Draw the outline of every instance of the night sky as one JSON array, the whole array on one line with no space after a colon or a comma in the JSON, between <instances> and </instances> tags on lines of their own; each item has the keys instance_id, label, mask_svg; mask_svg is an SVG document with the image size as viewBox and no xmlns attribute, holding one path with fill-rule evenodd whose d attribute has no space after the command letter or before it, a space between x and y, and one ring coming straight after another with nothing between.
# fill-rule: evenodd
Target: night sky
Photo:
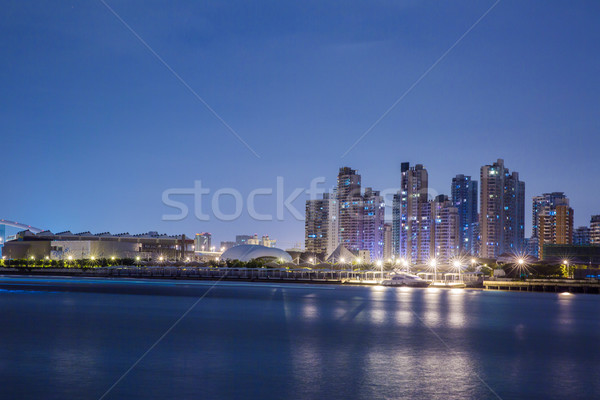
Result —
<instances>
[{"instance_id":1,"label":"night sky","mask_svg":"<svg viewBox=\"0 0 600 400\"><path fill-rule=\"evenodd\" d=\"M245 211L237 221L199 221L193 217L192 199L181 198L190 208L190 216L182 221L163 221L161 216L177 212L161 202L163 190L192 187L197 179L212 191L204 202L204 212L209 212L212 193L221 188L236 188L244 197L255 188L274 188L277 176L284 177L286 197L297 187L307 188L313 177L325 176L327 187L334 185L338 167L350 166L363 175L363 185L382 190L399 187L401 161L425 164L434 193L449 194L451 177L459 173L479 177L479 167L501 158L526 181L527 236L531 227L531 196L550 191L564 191L571 199L576 226L588 224L591 214L600 214L599 160L600 60L600 2L501 1L440 61L356 147L342 158L350 146L493 5L495 1L302 1L240 1L172 2L107 0L107 4L167 63L171 71L100 1L3 1L0 17L0 91L0 125L3 169L0 217L52 230L138 233L153 230L172 234L210 231L217 242L241 233L271 234L283 248L304 240L304 223L286 212L283 221L253 221ZM261 158L257 157L171 72L175 71ZM262 213L275 213L275 196L258 196L256 210ZM294 204L303 214L305 197L301 195ZM223 213L232 211L231 198L222 204Z\"/></svg>"}]
</instances>

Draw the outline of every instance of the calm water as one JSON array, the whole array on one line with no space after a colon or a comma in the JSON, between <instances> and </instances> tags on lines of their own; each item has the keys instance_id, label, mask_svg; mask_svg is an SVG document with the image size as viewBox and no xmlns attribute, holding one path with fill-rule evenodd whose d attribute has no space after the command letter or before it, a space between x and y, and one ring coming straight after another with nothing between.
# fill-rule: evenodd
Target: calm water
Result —
<instances>
[{"instance_id":1,"label":"calm water","mask_svg":"<svg viewBox=\"0 0 600 400\"><path fill-rule=\"evenodd\" d=\"M389 399L400 398L431 399L463 398L488 399L578 399L599 398L600 389L600 296L417 289L236 283L219 282L104 399L208 399L231 398L270 399L323 399L334 398ZM140 281L118 281L70 278L0 277L0 397L4 399L99 399L211 286L210 282Z\"/></svg>"}]
</instances>

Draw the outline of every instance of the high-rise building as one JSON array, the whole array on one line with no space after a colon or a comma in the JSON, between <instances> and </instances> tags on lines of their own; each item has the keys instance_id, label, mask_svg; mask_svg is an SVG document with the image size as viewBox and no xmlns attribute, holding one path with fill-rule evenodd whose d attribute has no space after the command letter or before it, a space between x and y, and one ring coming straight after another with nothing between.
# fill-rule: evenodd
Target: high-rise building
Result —
<instances>
[{"instance_id":1,"label":"high-rise building","mask_svg":"<svg viewBox=\"0 0 600 400\"><path fill-rule=\"evenodd\" d=\"M415 229L415 234L410 243L411 252L405 257L416 264L428 264L435 255L435 246L434 203L431 201L418 203L417 208L417 223L412 224L412 229Z\"/></svg>"},{"instance_id":2,"label":"high-rise building","mask_svg":"<svg viewBox=\"0 0 600 400\"><path fill-rule=\"evenodd\" d=\"M540 210L538 220L538 257L544 260L544 244L572 244L573 238L573 209L568 204L568 199L562 199L561 204L553 207L547 206Z\"/></svg>"},{"instance_id":3,"label":"high-rise building","mask_svg":"<svg viewBox=\"0 0 600 400\"><path fill-rule=\"evenodd\" d=\"M478 211L477 207L478 201L477 197L478 195L477 181L473 181L470 176L460 174L452 179L451 194L453 205L458 209L459 225L460 251L468 254L475 255L473 241L472 224L478 221Z\"/></svg>"},{"instance_id":4,"label":"high-rise building","mask_svg":"<svg viewBox=\"0 0 600 400\"><path fill-rule=\"evenodd\" d=\"M539 196L534 196L532 200L532 233L530 241L529 239L530 247L533 251L530 254L536 257L540 257L539 250L543 244L544 241L539 237L539 216L548 209L554 209L555 206L563 204L568 204L568 200L563 192L552 192L550 193L545 193Z\"/></svg>"},{"instance_id":5,"label":"high-rise building","mask_svg":"<svg viewBox=\"0 0 600 400\"><path fill-rule=\"evenodd\" d=\"M435 245L434 250L434 254L436 261L439 265L449 265L453 257L459 255L461 242L460 237L460 222L459 209L455 206L455 202L451 200L446 195L438 195L432 204L434 213L434 221L433 225Z\"/></svg>"},{"instance_id":6,"label":"high-rise building","mask_svg":"<svg viewBox=\"0 0 600 400\"><path fill-rule=\"evenodd\" d=\"M590 226L590 244L593 245L600 245L600 215L595 215L591 217Z\"/></svg>"},{"instance_id":7,"label":"high-rise building","mask_svg":"<svg viewBox=\"0 0 600 400\"><path fill-rule=\"evenodd\" d=\"M479 256L480 252L480 248L481 238L480 234L479 215L477 217L477 221L471 224L469 240L471 244L471 253L475 256Z\"/></svg>"},{"instance_id":8,"label":"high-rise building","mask_svg":"<svg viewBox=\"0 0 600 400\"><path fill-rule=\"evenodd\" d=\"M399 247L396 252L403 258L414 261L418 259L422 259L419 243L421 241L420 232L427 232L427 227L430 223L429 220L423 220L421 217L431 218L431 208L428 204L428 172L420 163L411 168L409 163L406 162L401 164L401 181L400 200L397 206L399 207L398 242ZM424 227L420 226L423 222L426 226Z\"/></svg>"},{"instance_id":9,"label":"high-rise building","mask_svg":"<svg viewBox=\"0 0 600 400\"><path fill-rule=\"evenodd\" d=\"M392 216L391 248L392 254L394 256L399 256L400 252L400 241L402 226L402 212L401 214L402 206L402 201L401 203L402 196L401 191L393 195Z\"/></svg>"},{"instance_id":10,"label":"high-rise building","mask_svg":"<svg viewBox=\"0 0 600 400\"><path fill-rule=\"evenodd\" d=\"M497 258L504 253L521 251L524 243L524 205L525 183L519 180L518 172L511 173L505 168L503 159L499 159L494 164L481 167L480 176L481 185L480 200L481 207L480 214L480 234L481 238L480 251L480 256L484 258Z\"/></svg>"},{"instance_id":11,"label":"high-rise building","mask_svg":"<svg viewBox=\"0 0 600 400\"><path fill-rule=\"evenodd\" d=\"M383 258L386 260L391 259L393 255L393 249L392 228L392 224L385 223L383 227L383 238L384 243L383 250Z\"/></svg>"},{"instance_id":12,"label":"high-rise building","mask_svg":"<svg viewBox=\"0 0 600 400\"><path fill-rule=\"evenodd\" d=\"M383 258L384 240L384 221L385 207L383 199L379 191L375 191L370 188L366 188L362 201L362 217L361 240L360 250L368 250L372 259L376 260Z\"/></svg>"},{"instance_id":13,"label":"high-rise building","mask_svg":"<svg viewBox=\"0 0 600 400\"><path fill-rule=\"evenodd\" d=\"M333 194L328 193L324 193L322 199L307 200L306 204L305 225L305 251L312 253L322 254L325 259L334 251L338 244L338 215L337 200Z\"/></svg>"},{"instance_id":14,"label":"high-rise building","mask_svg":"<svg viewBox=\"0 0 600 400\"><path fill-rule=\"evenodd\" d=\"M355 171L348 167L340 168L337 180L337 195L339 207L339 236L341 244L347 249L351 251L357 251L361 249L362 223L362 214L361 177Z\"/></svg>"},{"instance_id":15,"label":"high-rise building","mask_svg":"<svg viewBox=\"0 0 600 400\"><path fill-rule=\"evenodd\" d=\"M327 246L326 252L330 254L334 251L338 244L342 244L347 249L354 252L363 251L369 251L371 259L378 259L383 257L384 238L384 217L385 209L383 199L379 192L366 187L364 194L361 193L361 179L354 169L343 167L339 170L335 195L326 198L329 202L327 207L323 204L317 206L317 201L310 199L307 205L306 239L307 251L312 239L322 239L318 237L311 237L307 235L323 235L327 240L315 245L315 249ZM319 223L326 215L329 220L327 224ZM328 208L327 213L323 212L319 207ZM319 229L323 233L316 233Z\"/></svg>"},{"instance_id":16,"label":"high-rise building","mask_svg":"<svg viewBox=\"0 0 600 400\"><path fill-rule=\"evenodd\" d=\"M573 243L574 245L583 246L590 245L590 228L587 226L583 226L579 227L574 230L573 239Z\"/></svg>"},{"instance_id":17,"label":"high-rise building","mask_svg":"<svg viewBox=\"0 0 600 400\"><path fill-rule=\"evenodd\" d=\"M212 235L211 234L207 232L202 232L204 233L198 233L195 235L194 246L195 251L211 251L211 239Z\"/></svg>"}]
</instances>

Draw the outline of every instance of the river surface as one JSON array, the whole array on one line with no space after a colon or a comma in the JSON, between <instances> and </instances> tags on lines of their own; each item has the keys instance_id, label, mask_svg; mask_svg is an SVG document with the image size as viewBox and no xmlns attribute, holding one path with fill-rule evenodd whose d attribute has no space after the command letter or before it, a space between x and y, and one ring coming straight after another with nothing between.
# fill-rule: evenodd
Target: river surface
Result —
<instances>
[{"instance_id":1,"label":"river surface","mask_svg":"<svg viewBox=\"0 0 600 400\"><path fill-rule=\"evenodd\" d=\"M319 285L148 280L18 277L0 277L0 398L5 399L477 399L600 399L600 295L429 289L420 289Z\"/></svg>"}]
</instances>

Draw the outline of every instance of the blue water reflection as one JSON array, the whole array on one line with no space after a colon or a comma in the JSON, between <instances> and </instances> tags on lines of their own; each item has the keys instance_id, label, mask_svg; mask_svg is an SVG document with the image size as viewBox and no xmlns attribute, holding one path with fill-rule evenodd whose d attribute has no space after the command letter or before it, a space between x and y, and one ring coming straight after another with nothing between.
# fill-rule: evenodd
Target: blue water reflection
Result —
<instances>
[{"instance_id":1,"label":"blue water reflection","mask_svg":"<svg viewBox=\"0 0 600 400\"><path fill-rule=\"evenodd\" d=\"M350 398L367 399L405 398L428 399L469 398L477 399L592 398L600 391L600 351L598 347L600 296L372 287L331 287L296 285L259 285L240 283L218 285L108 394L107 399L217 398L298 399ZM98 398L208 289L210 285L164 282L49 279L0 278L0 398Z\"/></svg>"}]
</instances>

